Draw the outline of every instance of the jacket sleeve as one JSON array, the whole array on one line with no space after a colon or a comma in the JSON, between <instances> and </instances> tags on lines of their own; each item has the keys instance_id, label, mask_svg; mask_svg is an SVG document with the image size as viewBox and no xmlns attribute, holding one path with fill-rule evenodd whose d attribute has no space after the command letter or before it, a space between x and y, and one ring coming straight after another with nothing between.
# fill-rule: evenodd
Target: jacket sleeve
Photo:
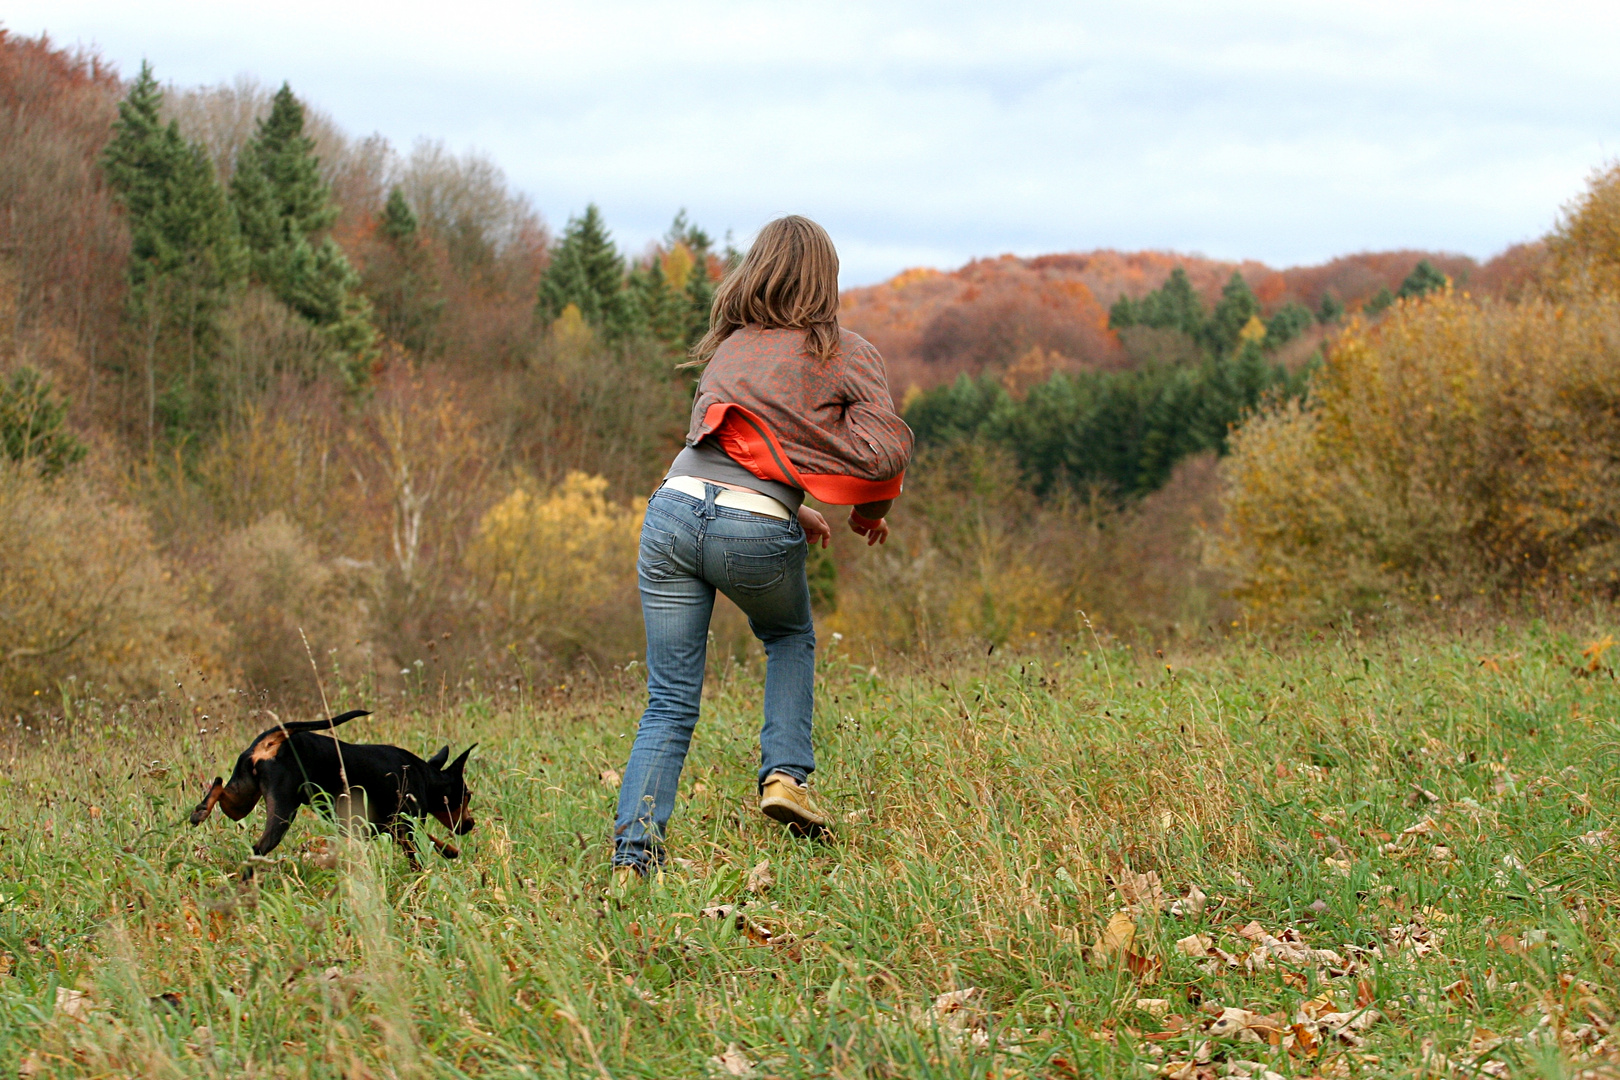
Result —
<instances>
[{"instance_id":1,"label":"jacket sleeve","mask_svg":"<svg viewBox=\"0 0 1620 1080\"><path fill-rule=\"evenodd\" d=\"M859 444L853 448L861 457L855 474L866 480L888 480L901 474L910 462L913 451L913 433L895 409L882 358L875 348L862 340L859 345L847 353L841 392L845 405L845 420L850 438Z\"/></svg>"}]
</instances>

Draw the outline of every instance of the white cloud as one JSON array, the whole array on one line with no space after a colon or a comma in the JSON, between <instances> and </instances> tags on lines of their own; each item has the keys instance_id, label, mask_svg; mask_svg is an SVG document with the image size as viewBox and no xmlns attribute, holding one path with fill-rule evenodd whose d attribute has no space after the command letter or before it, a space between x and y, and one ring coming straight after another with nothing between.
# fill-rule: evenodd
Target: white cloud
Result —
<instances>
[{"instance_id":1,"label":"white cloud","mask_svg":"<svg viewBox=\"0 0 1620 1080\"><path fill-rule=\"evenodd\" d=\"M661 231L679 206L712 230L746 234L775 212L801 211L822 219L842 245L846 283L874 280L916 262L954 264L974 255L1109 247L1165 247L1289 264L1367 248L1416 245L1484 255L1544 231L1593 166L1613 152L1620 13L1613 5L1481 3L1175 3L561 3L229 4L150 0L140 5L91 0L12 0L6 26L96 45L128 72L147 56L165 80L217 83L244 71L292 86L356 133L378 130L403 147L422 135L488 151L556 224L594 199L630 249Z\"/></svg>"}]
</instances>

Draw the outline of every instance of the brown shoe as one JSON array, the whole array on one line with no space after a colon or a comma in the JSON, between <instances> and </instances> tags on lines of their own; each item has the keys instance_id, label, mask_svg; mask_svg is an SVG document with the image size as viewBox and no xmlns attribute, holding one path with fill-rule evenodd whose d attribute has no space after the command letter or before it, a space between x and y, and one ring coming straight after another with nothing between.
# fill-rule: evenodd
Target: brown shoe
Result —
<instances>
[{"instance_id":1,"label":"brown shoe","mask_svg":"<svg viewBox=\"0 0 1620 1080\"><path fill-rule=\"evenodd\" d=\"M766 779L761 796L760 809L763 814L788 826L791 831L801 835L817 835L826 830L831 820L813 802L806 786L784 773L774 772Z\"/></svg>"}]
</instances>

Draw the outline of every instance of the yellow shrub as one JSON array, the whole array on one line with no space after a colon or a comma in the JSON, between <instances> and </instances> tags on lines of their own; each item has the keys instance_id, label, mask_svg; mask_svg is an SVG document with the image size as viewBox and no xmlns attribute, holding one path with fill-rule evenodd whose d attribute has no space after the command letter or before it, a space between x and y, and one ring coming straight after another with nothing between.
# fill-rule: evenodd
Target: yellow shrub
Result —
<instances>
[{"instance_id":1,"label":"yellow shrub","mask_svg":"<svg viewBox=\"0 0 1620 1080\"><path fill-rule=\"evenodd\" d=\"M894 534L884 549L860 546L835 527L841 557L837 608L824 623L864 649L869 645L924 651L965 641L1008 643L1047 633L1075 633L1088 618L1095 627L1173 637L1198 631L1217 612L1219 576L1202 565L1201 526L1217 511L1213 455L1183 461L1165 488L1127 508L1099 498L1038 502L1019 482L1015 463L1005 453L976 444L960 444L923 455L893 515Z\"/></svg>"},{"instance_id":2,"label":"yellow shrub","mask_svg":"<svg viewBox=\"0 0 1620 1080\"><path fill-rule=\"evenodd\" d=\"M1353 323L1331 352L1305 407L1290 405L1251 421L1235 435L1225 469L1227 484L1224 560L1237 574L1240 595L1259 613L1279 616L1377 605L1402 596L1420 600L1532 588L1612 591L1620 579L1620 307L1620 300L1600 293L1562 307L1542 300L1512 305L1447 294L1403 304L1376 329Z\"/></svg>"},{"instance_id":3,"label":"yellow shrub","mask_svg":"<svg viewBox=\"0 0 1620 1080\"><path fill-rule=\"evenodd\" d=\"M215 668L218 629L206 607L159 558L144 519L136 510L112 502L80 480L64 479L48 485L29 470L0 464L0 702L9 713L60 704L60 688L73 679L76 697L90 685L103 700L150 694L181 681L190 684L188 670Z\"/></svg>"},{"instance_id":4,"label":"yellow shrub","mask_svg":"<svg viewBox=\"0 0 1620 1080\"><path fill-rule=\"evenodd\" d=\"M590 645L623 647L626 623L635 617L636 557L642 513L606 499L607 480L573 471L553 490L539 494L520 487L484 514L468 555L469 566L503 634L512 641L529 637L551 647L578 650Z\"/></svg>"},{"instance_id":5,"label":"yellow shrub","mask_svg":"<svg viewBox=\"0 0 1620 1080\"><path fill-rule=\"evenodd\" d=\"M361 644L367 628L366 575L353 560L325 560L301 529L278 510L256 523L231 532L221 543L215 563L217 583L213 595L215 610L230 629L235 664L249 688L270 693L277 700L319 702L319 691L311 666L312 655L324 679L340 673L351 678L360 672L365 659Z\"/></svg>"},{"instance_id":6,"label":"yellow shrub","mask_svg":"<svg viewBox=\"0 0 1620 1080\"><path fill-rule=\"evenodd\" d=\"M1620 163L1593 174L1586 192L1572 203L1548 239L1552 291L1562 294L1590 289L1608 292L1620 292Z\"/></svg>"}]
</instances>

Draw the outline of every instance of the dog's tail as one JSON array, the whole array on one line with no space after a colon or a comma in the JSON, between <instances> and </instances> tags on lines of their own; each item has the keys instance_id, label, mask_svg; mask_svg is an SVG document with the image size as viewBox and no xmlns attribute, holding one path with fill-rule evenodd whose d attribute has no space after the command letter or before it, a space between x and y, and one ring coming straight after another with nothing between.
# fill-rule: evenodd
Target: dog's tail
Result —
<instances>
[{"instance_id":1,"label":"dog's tail","mask_svg":"<svg viewBox=\"0 0 1620 1080\"><path fill-rule=\"evenodd\" d=\"M324 720L306 721L283 724L272 730L283 730L288 733L325 730L339 726L357 718L371 715L368 710L352 710Z\"/></svg>"}]
</instances>

